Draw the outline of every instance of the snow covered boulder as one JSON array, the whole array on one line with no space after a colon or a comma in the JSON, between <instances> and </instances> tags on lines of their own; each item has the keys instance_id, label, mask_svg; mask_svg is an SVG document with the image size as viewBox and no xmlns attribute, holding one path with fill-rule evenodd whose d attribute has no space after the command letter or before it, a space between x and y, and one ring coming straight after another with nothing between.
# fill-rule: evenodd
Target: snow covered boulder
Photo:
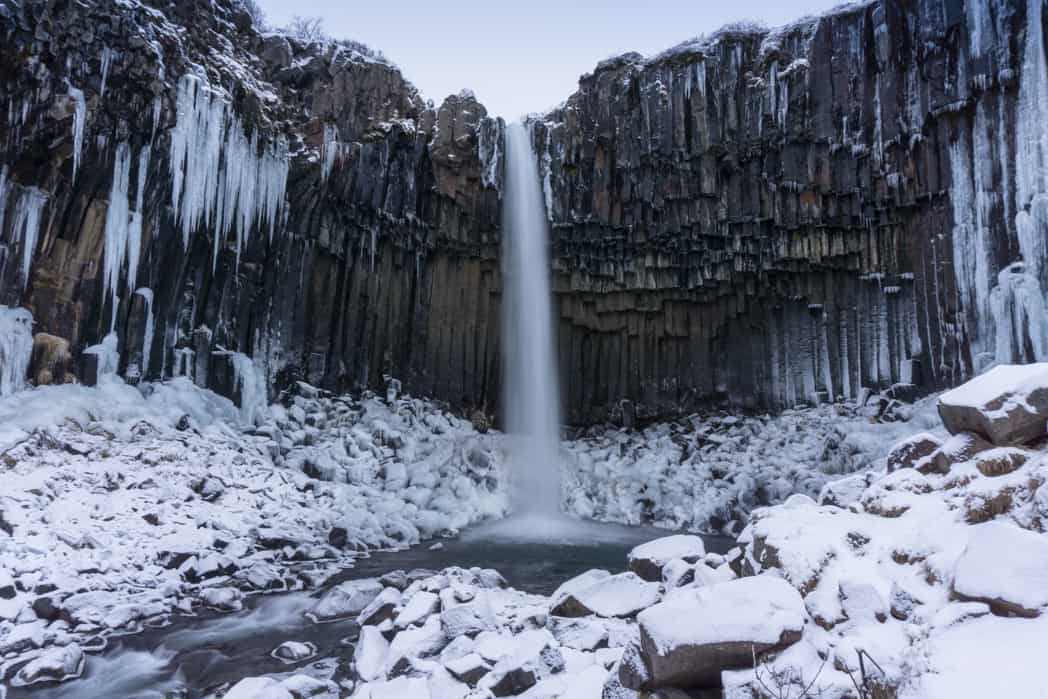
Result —
<instances>
[{"instance_id":1,"label":"snow covered boulder","mask_svg":"<svg viewBox=\"0 0 1048 699\"><path fill-rule=\"evenodd\" d=\"M695 563L702 559L705 554L704 543L700 536L679 534L657 539L635 547L628 555L628 568L642 578L650 582L662 581L662 568L673 559L682 559L689 563Z\"/></svg>"},{"instance_id":2,"label":"snow covered boulder","mask_svg":"<svg viewBox=\"0 0 1048 699\"><path fill-rule=\"evenodd\" d=\"M948 439L928 458L920 461L914 466L918 471L925 474L937 473L942 474L948 473L953 465L971 460L979 454L993 448L991 443L975 432L959 432Z\"/></svg>"},{"instance_id":3,"label":"snow covered boulder","mask_svg":"<svg viewBox=\"0 0 1048 699\"><path fill-rule=\"evenodd\" d=\"M67 646L49 649L29 662L20 669L14 679L14 684L22 686L34 684L40 682L60 682L77 677L82 673L85 661L83 650L75 642Z\"/></svg>"},{"instance_id":4,"label":"snow covered boulder","mask_svg":"<svg viewBox=\"0 0 1048 699\"><path fill-rule=\"evenodd\" d=\"M278 681L269 677L250 677L240 681L235 685L224 695L224 699L295 699L291 692Z\"/></svg>"},{"instance_id":5,"label":"snow covered boulder","mask_svg":"<svg viewBox=\"0 0 1048 699\"><path fill-rule=\"evenodd\" d=\"M384 668L389 649L389 643L376 626L366 626L360 629L359 637L354 649L353 659L357 675L366 682L375 681L384 677L385 673Z\"/></svg>"},{"instance_id":6,"label":"snow covered boulder","mask_svg":"<svg viewBox=\"0 0 1048 699\"><path fill-rule=\"evenodd\" d=\"M1024 465L1028 459L1027 453L1020 449L1005 447L1001 447L988 450L979 454L976 459L976 467L984 476L991 477L1003 476L1013 472Z\"/></svg>"},{"instance_id":7,"label":"snow covered boulder","mask_svg":"<svg viewBox=\"0 0 1048 699\"><path fill-rule=\"evenodd\" d=\"M601 576L590 576L599 571L589 571L565 583L554 594L550 610L550 615L564 617L578 617L592 615L604 617L630 617L657 602L660 596L660 584L645 581L632 572Z\"/></svg>"},{"instance_id":8,"label":"snow covered boulder","mask_svg":"<svg viewBox=\"0 0 1048 699\"><path fill-rule=\"evenodd\" d=\"M377 579L370 578L344 582L329 590L313 608L307 614L315 623L323 622L360 614L382 591L382 586Z\"/></svg>"},{"instance_id":9,"label":"snow covered boulder","mask_svg":"<svg viewBox=\"0 0 1048 699\"><path fill-rule=\"evenodd\" d=\"M307 660L315 656L317 651L314 644L307 642L288 641L283 643L274 650L271 655L275 658L286 664L293 664Z\"/></svg>"},{"instance_id":10,"label":"snow covered boulder","mask_svg":"<svg viewBox=\"0 0 1048 699\"><path fill-rule=\"evenodd\" d=\"M958 599L966 601L978 601L987 603L993 612L1000 615L1031 617L1039 616L1048 604L1048 538L1001 521L992 521L972 528L966 548L958 561L953 580L953 594Z\"/></svg>"},{"instance_id":11,"label":"snow covered boulder","mask_svg":"<svg viewBox=\"0 0 1048 699\"><path fill-rule=\"evenodd\" d=\"M982 435L998 446L1024 444L1045 436L1048 431L1048 363L1037 363L1026 365L1000 365L940 397L939 412L945 426L953 434L963 431L973 431Z\"/></svg>"},{"instance_id":12,"label":"snow covered boulder","mask_svg":"<svg viewBox=\"0 0 1048 699\"><path fill-rule=\"evenodd\" d=\"M752 667L754 653L759 654L789 645L800 639L807 617L803 600L797 590L782 579L769 576L756 576L695 589L691 594L675 594L672 600L655 605L639 614L640 649L648 675L644 686L632 688L649 691L665 687L692 689L720 687L722 670Z\"/></svg>"},{"instance_id":13,"label":"snow covered boulder","mask_svg":"<svg viewBox=\"0 0 1048 699\"><path fill-rule=\"evenodd\" d=\"M903 440L893 446L887 457L887 468L889 473L901 468L910 468L915 466L918 462L931 456L941 445L941 441L929 433L919 433Z\"/></svg>"}]
</instances>

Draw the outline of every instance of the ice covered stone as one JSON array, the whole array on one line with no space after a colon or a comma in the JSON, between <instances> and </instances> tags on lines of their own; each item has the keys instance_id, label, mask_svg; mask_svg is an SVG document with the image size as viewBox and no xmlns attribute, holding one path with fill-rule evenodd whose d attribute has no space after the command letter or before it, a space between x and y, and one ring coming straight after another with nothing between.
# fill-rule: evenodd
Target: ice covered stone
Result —
<instances>
[{"instance_id":1,"label":"ice covered stone","mask_svg":"<svg viewBox=\"0 0 1048 699\"><path fill-rule=\"evenodd\" d=\"M440 600L438 595L428 591L420 591L412 595L394 619L395 628L403 629L416 624L420 624L439 609Z\"/></svg>"},{"instance_id":2,"label":"ice covered stone","mask_svg":"<svg viewBox=\"0 0 1048 699\"><path fill-rule=\"evenodd\" d=\"M376 626L366 626L361 628L358 640L354 650L353 657L357 674L365 681L370 682L384 677L385 662L389 649L389 643Z\"/></svg>"},{"instance_id":3,"label":"ice covered stone","mask_svg":"<svg viewBox=\"0 0 1048 699\"><path fill-rule=\"evenodd\" d=\"M269 677L250 677L239 681L224 695L224 699L295 699L294 695L281 682Z\"/></svg>"},{"instance_id":4,"label":"ice covered stone","mask_svg":"<svg viewBox=\"0 0 1048 699\"><path fill-rule=\"evenodd\" d=\"M972 527L966 548L958 561L953 580L953 593L956 598L967 601L986 602L996 614L1032 617L1040 615L1048 604L1048 538L1002 521L993 521Z\"/></svg>"},{"instance_id":5,"label":"ice covered stone","mask_svg":"<svg viewBox=\"0 0 1048 699\"><path fill-rule=\"evenodd\" d=\"M388 619L392 619L395 614L395 608L401 603L402 597L401 591L394 587L385 587L361 612L357 620L359 625L377 625Z\"/></svg>"},{"instance_id":6,"label":"ice covered stone","mask_svg":"<svg viewBox=\"0 0 1048 699\"><path fill-rule=\"evenodd\" d=\"M753 664L753 654L794 643L799 639L807 618L804 603L799 593L785 580L769 576L756 576L695 589L691 595L679 594L669 601L655 605L639 614L641 653L650 676L645 687L635 688L651 690L663 687L698 688L719 686L721 670L748 667Z\"/></svg>"},{"instance_id":7,"label":"ice covered stone","mask_svg":"<svg viewBox=\"0 0 1048 699\"><path fill-rule=\"evenodd\" d=\"M457 679L471 686L475 686L477 682L491 670L491 665L486 661L477 653L471 653L459 658L443 663L451 675Z\"/></svg>"},{"instance_id":8,"label":"ice covered stone","mask_svg":"<svg viewBox=\"0 0 1048 699\"><path fill-rule=\"evenodd\" d=\"M681 534L657 539L635 547L628 555L629 569L645 580L652 582L662 581L662 568L671 560L682 559L689 563L694 563L702 559L705 554L705 546L700 536Z\"/></svg>"},{"instance_id":9,"label":"ice covered stone","mask_svg":"<svg viewBox=\"0 0 1048 699\"><path fill-rule=\"evenodd\" d=\"M285 663L291 664L303 661L313 657L316 653L316 645L306 642L286 641L279 646L272 652L272 656Z\"/></svg>"},{"instance_id":10,"label":"ice covered stone","mask_svg":"<svg viewBox=\"0 0 1048 699\"><path fill-rule=\"evenodd\" d=\"M242 607L243 593L235 588L225 587L219 588L209 588L202 591L200 595L202 601L207 606L220 611L239 611Z\"/></svg>"},{"instance_id":11,"label":"ice covered stone","mask_svg":"<svg viewBox=\"0 0 1048 699\"><path fill-rule=\"evenodd\" d=\"M605 571L589 571L565 583L553 595L550 612L553 616L574 617L593 615L604 617L629 617L657 602L660 594L659 583L647 582L631 572L614 575L599 575Z\"/></svg>"},{"instance_id":12,"label":"ice covered stone","mask_svg":"<svg viewBox=\"0 0 1048 699\"><path fill-rule=\"evenodd\" d=\"M939 402L939 412L945 426L953 434L964 431L979 433L998 446L1024 444L1048 434L1048 362L1024 365L1000 365L941 396Z\"/></svg>"},{"instance_id":13,"label":"ice covered stone","mask_svg":"<svg viewBox=\"0 0 1048 699\"><path fill-rule=\"evenodd\" d=\"M383 588L377 579L369 578L344 582L329 590L311 610L308 614L316 623L360 614L381 592Z\"/></svg>"},{"instance_id":14,"label":"ice covered stone","mask_svg":"<svg viewBox=\"0 0 1048 699\"><path fill-rule=\"evenodd\" d=\"M79 676L82 672L85 660L83 651L78 644L73 643L66 646L49 649L30 661L19 670L15 677L15 683L19 685L27 685L47 681L61 682Z\"/></svg>"},{"instance_id":15,"label":"ice covered stone","mask_svg":"<svg viewBox=\"0 0 1048 699\"><path fill-rule=\"evenodd\" d=\"M914 467L921 460L931 456L933 452L941 446L941 440L928 433L920 433L905 439L893 446L887 458L888 473L901 468L907 468Z\"/></svg>"}]
</instances>

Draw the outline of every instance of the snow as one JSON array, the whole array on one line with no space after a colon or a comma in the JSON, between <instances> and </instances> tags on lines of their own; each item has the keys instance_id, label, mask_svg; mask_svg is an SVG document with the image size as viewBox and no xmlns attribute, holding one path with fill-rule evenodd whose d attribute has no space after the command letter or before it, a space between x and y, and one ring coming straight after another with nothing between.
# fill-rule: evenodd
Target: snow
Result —
<instances>
[{"instance_id":1,"label":"snow","mask_svg":"<svg viewBox=\"0 0 1048 699\"><path fill-rule=\"evenodd\" d=\"M953 580L953 591L964 598L987 601L1002 600L1010 606L1020 607L1032 615L1048 605L1048 537L1024 530L1012 524L999 521L993 521L971 528L966 548L958 561Z\"/></svg>"},{"instance_id":2,"label":"snow","mask_svg":"<svg viewBox=\"0 0 1048 699\"><path fill-rule=\"evenodd\" d=\"M22 390L26 387L26 376L31 358L33 345L33 316L27 309L9 307L0 305L0 397L7 396Z\"/></svg>"},{"instance_id":3,"label":"snow","mask_svg":"<svg viewBox=\"0 0 1048 699\"><path fill-rule=\"evenodd\" d=\"M801 631L807 620L803 599L791 585L779 578L763 575L693 589L646 609L637 616L642 631L660 653L667 653L680 646L736 642L752 642L776 644L785 631Z\"/></svg>"}]
</instances>

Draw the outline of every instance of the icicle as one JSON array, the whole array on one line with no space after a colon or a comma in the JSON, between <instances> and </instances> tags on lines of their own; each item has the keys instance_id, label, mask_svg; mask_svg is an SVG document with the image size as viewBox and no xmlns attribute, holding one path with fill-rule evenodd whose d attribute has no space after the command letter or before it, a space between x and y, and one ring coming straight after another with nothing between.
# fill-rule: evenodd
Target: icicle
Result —
<instances>
[{"instance_id":1,"label":"icicle","mask_svg":"<svg viewBox=\"0 0 1048 699\"><path fill-rule=\"evenodd\" d=\"M176 221L181 225L184 247L188 248L191 233L198 227L217 225L213 262L214 267L221 244L231 231L237 234L237 258L253 228L268 222L268 235L271 240L280 216L286 190L288 166L287 142L283 137L276 138L259 156L258 134L247 136L239 119L229 110L225 100L199 77L187 74L179 82L176 102L177 120L171 135L170 163L172 180L172 200Z\"/></svg>"},{"instance_id":2,"label":"icicle","mask_svg":"<svg viewBox=\"0 0 1048 699\"><path fill-rule=\"evenodd\" d=\"M121 268L127 256L130 234L130 210L128 201L130 169L130 149L127 143L121 143L117 145L114 163L114 171L104 229L104 247L103 288L112 297L115 308Z\"/></svg>"},{"instance_id":3,"label":"icicle","mask_svg":"<svg viewBox=\"0 0 1048 699\"><path fill-rule=\"evenodd\" d=\"M150 140L151 141L155 140L156 133L158 129L160 117L162 109L162 100L159 94L153 99L152 128Z\"/></svg>"},{"instance_id":4,"label":"icicle","mask_svg":"<svg viewBox=\"0 0 1048 699\"><path fill-rule=\"evenodd\" d=\"M952 181L950 198L953 214L952 239L954 267L958 292L965 315L969 321L968 328L975 353L985 351L991 313L989 296L992 279L989 263L990 250L985 199L976 189L980 169L986 164L984 154L979 153L974 163L969 149L967 137L963 133L950 145L949 154ZM985 146L977 128L976 139L980 151ZM981 190L981 179L978 184Z\"/></svg>"},{"instance_id":5,"label":"icicle","mask_svg":"<svg viewBox=\"0 0 1048 699\"><path fill-rule=\"evenodd\" d=\"M101 56L101 79L99 95L100 97L104 97L108 73L113 55L113 50L107 46L103 48Z\"/></svg>"},{"instance_id":6,"label":"icicle","mask_svg":"<svg viewBox=\"0 0 1048 699\"><path fill-rule=\"evenodd\" d=\"M153 301L153 291L149 288L144 287L136 290L135 293L143 298L146 305L146 315L142 353L142 378L148 377L150 355L153 342L154 330Z\"/></svg>"},{"instance_id":7,"label":"icicle","mask_svg":"<svg viewBox=\"0 0 1048 699\"><path fill-rule=\"evenodd\" d=\"M13 308L0 305L0 396L6 396L22 390L26 387L26 376L32 354L33 342L32 326L33 322L32 314L24 308Z\"/></svg>"},{"instance_id":8,"label":"icicle","mask_svg":"<svg viewBox=\"0 0 1048 699\"><path fill-rule=\"evenodd\" d=\"M86 118L86 102L82 90L69 85L69 94L74 101L73 130L73 160L72 181L75 181L80 163Z\"/></svg>"},{"instance_id":9,"label":"icicle","mask_svg":"<svg viewBox=\"0 0 1048 699\"><path fill-rule=\"evenodd\" d=\"M47 195L39 189L34 187L23 188L14 209L11 236L12 242L22 242L22 269L23 289L28 286L29 275L39 233L42 211L47 199Z\"/></svg>"},{"instance_id":10,"label":"icicle","mask_svg":"<svg viewBox=\"0 0 1048 699\"><path fill-rule=\"evenodd\" d=\"M1048 234L1048 127L1048 74L1042 25L1042 0L1027 0L1027 12L1026 43L1021 74L1016 123L1016 225L1021 253L1028 273L1034 275L1042 285L1047 281L1045 274L1048 263L1045 239Z\"/></svg>"},{"instance_id":11,"label":"icicle","mask_svg":"<svg viewBox=\"0 0 1048 699\"><path fill-rule=\"evenodd\" d=\"M333 125L329 124L325 124L323 130L323 141L321 155L321 178L322 184L326 182L332 170L339 150L338 135L337 128Z\"/></svg>"},{"instance_id":12,"label":"icicle","mask_svg":"<svg viewBox=\"0 0 1048 699\"><path fill-rule=\"evenodd\" d=\"M8 170L6 164L0 167L0 238L3 235L6 209L6 203L8 191Z\"/></svg>"},{"instance_id":13,"label":"icicle","mask_svg":"<svg viewBox=\"0 0 1048 699\"><path fill-rule=\"evenodd\" d=\"M998 286L993 289L991 300L996 328L995 360L1001 363L1024 363L1045 360L1048 356L1048 337L1046 325L1044 296L1038 280L1031 274L1026 273L1026 266L1022 263L1012 263L998 274Z\"/></svg>"},{"instance_id":14,"label":"icicle","mask_svg":"<svg viewBox=\"0 0 1048 699\"><path fill-rule=\"evenodd\" d=\"M247 425L254 425L256 417L263 414L267 409L267 389L264 374L261 368L255 364L251 357L239 352L233 352L229 354L234 374L234 380L239 393L241 422Z\"/></svg>"},{"instance_id":15,"label":"icicle","mask_svg":"<svg viewBox=\"0 0 1048 699\"><path fill-rule=\"evenodd\" d=\"M105 376L115 376L119 368L120 355L118 349L118 340L117 335L113 332L111 332L104 337L101 343L92 346L84 350L84 354L97 356L97 370L96 374L99 379Z\"/></svg>"}]
</instances>

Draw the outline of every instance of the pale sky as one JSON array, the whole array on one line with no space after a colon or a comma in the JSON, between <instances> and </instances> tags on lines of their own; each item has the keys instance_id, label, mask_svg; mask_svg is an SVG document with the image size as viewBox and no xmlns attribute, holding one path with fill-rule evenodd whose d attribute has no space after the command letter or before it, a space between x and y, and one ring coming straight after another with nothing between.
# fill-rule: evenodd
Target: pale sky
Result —
<instances>
[{"instance_id":1,"label":"pale sky","mask_svg":"<svg viewBox=\"0 0 1048 699\"><path fill-rule=\"evenodd\" d=\"M490 112L512 121L520 115L556 106L576 90L578 75L591 71L598 61L628 50L650 55L697 35L712 32L728 22L754 18L774 27L807 15L818 14L840 4L841 0L528 0L509 3L490 0L259 0L271 25L283 26L295 15L322 17L326 32L333 37L355 39L383 52L425 96L439 104L445 96L470 87Z\"/></svg>"}]
</instances>

